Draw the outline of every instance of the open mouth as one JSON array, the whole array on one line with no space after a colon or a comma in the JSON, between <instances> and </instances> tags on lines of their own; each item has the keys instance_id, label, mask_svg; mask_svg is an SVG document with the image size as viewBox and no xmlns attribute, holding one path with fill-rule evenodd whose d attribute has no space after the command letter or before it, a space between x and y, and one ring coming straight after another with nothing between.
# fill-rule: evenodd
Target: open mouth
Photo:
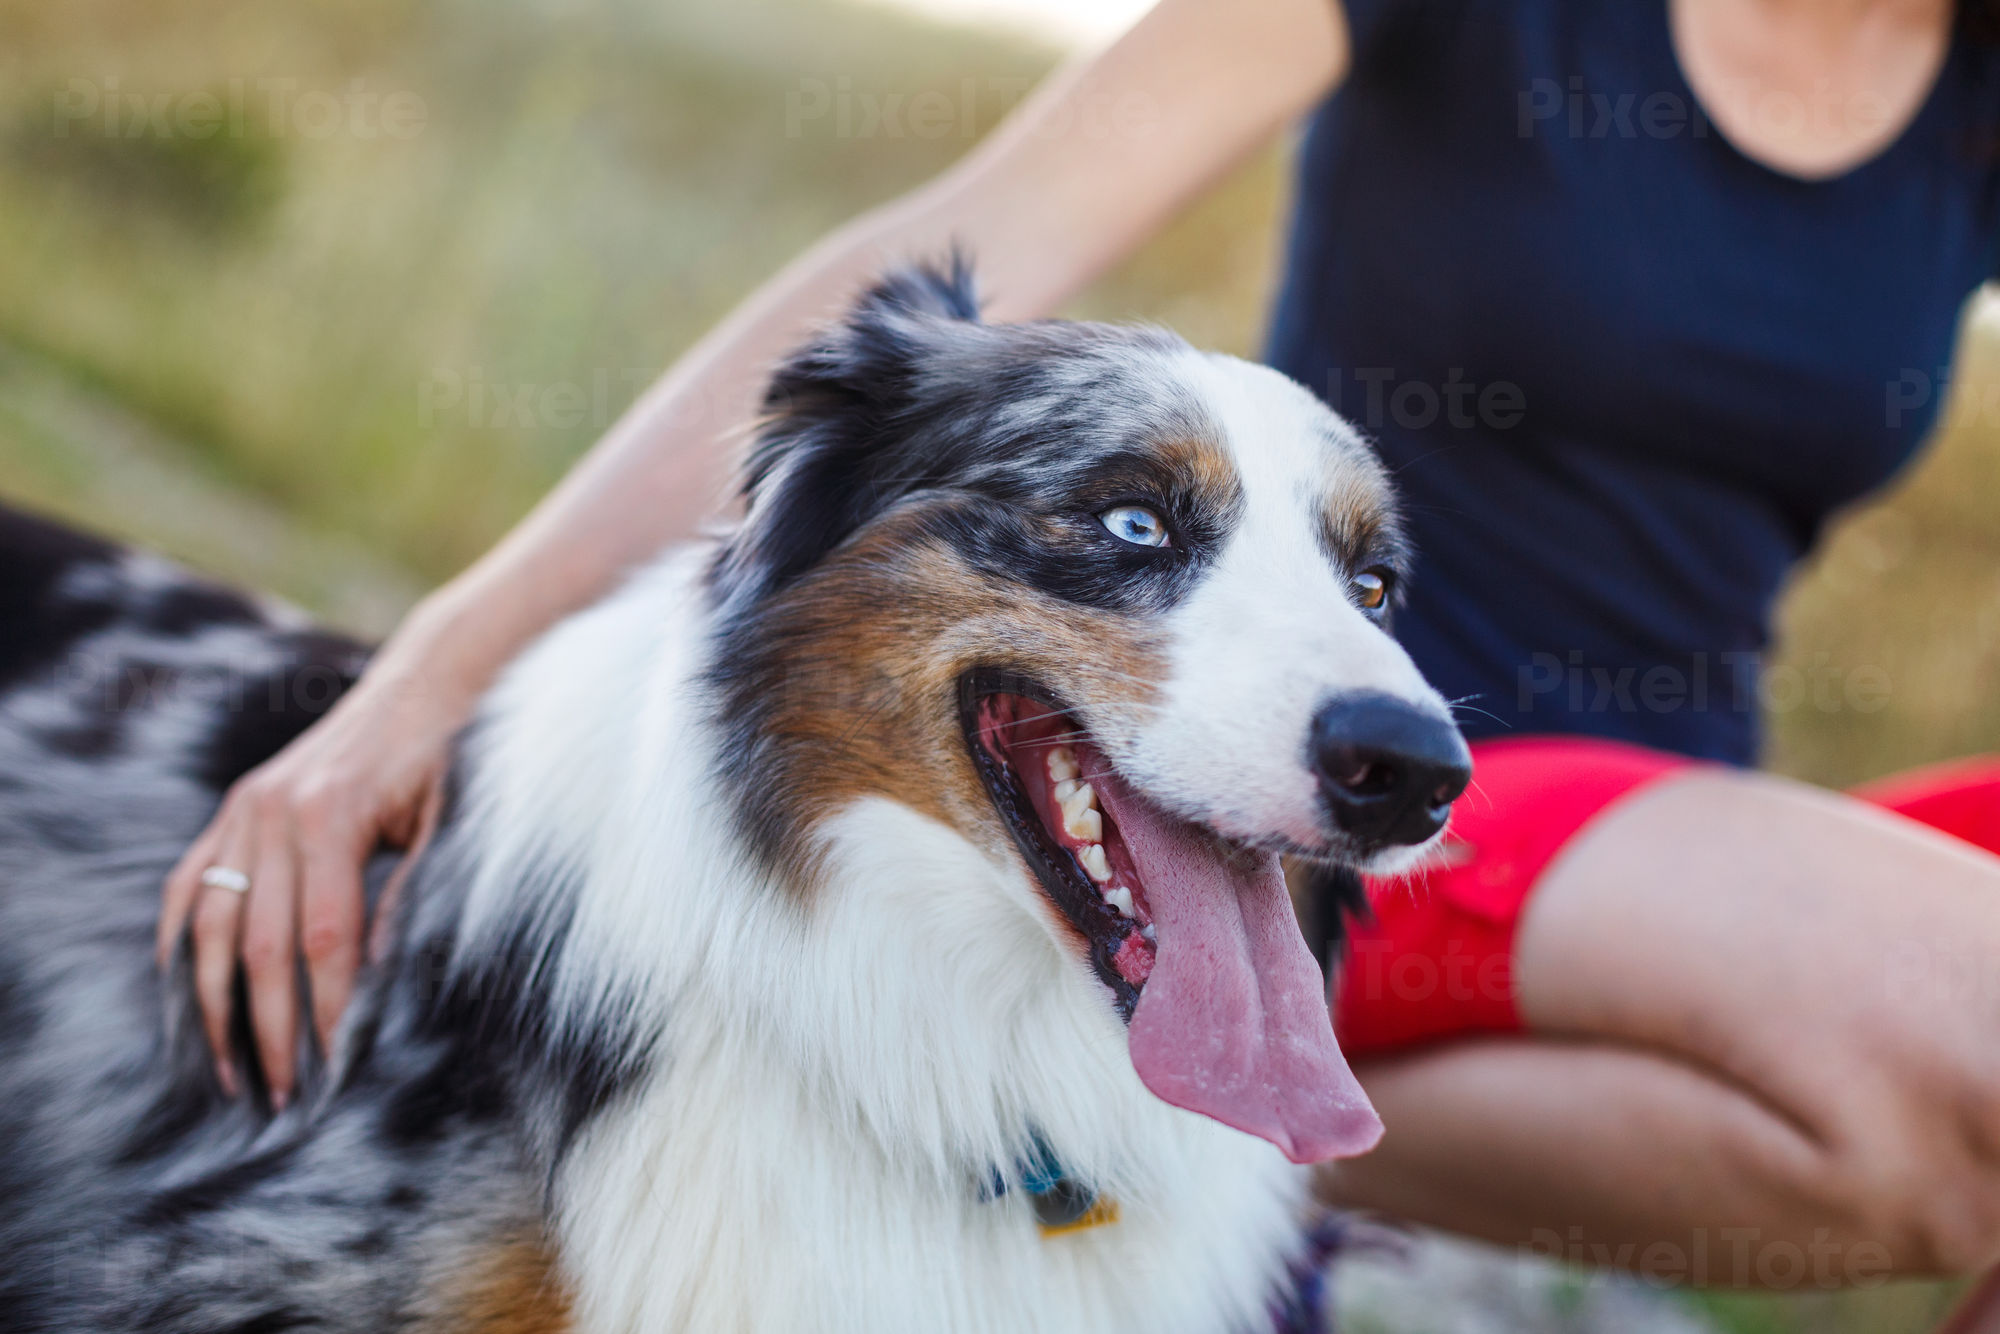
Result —
<instances>
[{"instance_id":1,"label":"open mouth","mask_svg":"<svg viewBox=\"0 0 2000 1334\"><path fill-rule=\"evenodd\" d=\"M1380 1124L1333 1039L1323 978L1299 931L1276 854L1226 843L1205 827L1160 809L1118 772L1077 717L1054 692L1018 674L977 668L958 683L961 720L975 767L1018 849L1050 901L1083 940L1088 961L1128 1024L1130 1057L1143 1082L1161 1099L1267 1139L1300 1163L1364 1152L1380 1135Z\"/></svg>"},{"instance_id":2,"label":"open mouth","mask_svg":"<svg viewBox=\"0 0 2000 1334\"><path fill-rule=\"evenodd\" d=\"M1118 824L1106 816L1108 786L1116 776L1088 735L1034 683L996 673L974 673L961 685L962 705L981 778L1049 898L1087 943L1088 957L1100 979L1109 987L1121 1016L1130 1020L1157 956L1157 932L1142 881Z\"/></svg>"}]
</instances>

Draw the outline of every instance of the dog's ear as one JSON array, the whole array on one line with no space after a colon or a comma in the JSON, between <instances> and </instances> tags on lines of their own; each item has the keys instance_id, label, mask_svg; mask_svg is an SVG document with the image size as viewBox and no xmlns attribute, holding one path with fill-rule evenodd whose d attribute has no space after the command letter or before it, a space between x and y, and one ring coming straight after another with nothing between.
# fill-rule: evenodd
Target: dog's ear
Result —
<instances>
[{"instance_id":1,"label":"dog's ear","mask_svg":"<svg viewBox=\"0 0 2000 1334\"><path fill-rule=\"evenodd\" d=\"M710 570L711 587L720 604L744 606L766 597L810 568L915 484L910 468L897 466L897 455L919 417L920 376L925 361L946 341L980 319L969 262L955 249L943 265L917 264L891 273L866 292L843 318L783 361L772 378L763 403L763 419L743 477L746 519L727 540Z\"/></svg>"}]
</instances>

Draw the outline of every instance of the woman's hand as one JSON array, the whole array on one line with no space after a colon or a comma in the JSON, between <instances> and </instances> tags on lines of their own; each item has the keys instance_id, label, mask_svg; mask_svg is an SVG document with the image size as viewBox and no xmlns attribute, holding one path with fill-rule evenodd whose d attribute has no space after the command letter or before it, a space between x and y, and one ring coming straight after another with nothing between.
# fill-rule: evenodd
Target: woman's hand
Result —
<instances>
[{"instance_id":1,"label":"woman's hand","mask_svg":"<svg viewBox=\"0 0 2000 1334\"><path fill-rule=\"evenodd\" d=\"M361 958L364 923L363 865L378 845L415 849L434 822L452 738L469 715L479 693L425 654L392 640L357 684L327 715L230 788L218 812L168 877L157 945L163 965L192 915L195 987L223 1090L236 1094L229 1047L233 985L239 959L246 976L251 1024L273 1106L282 1109L292 1093L298 1021L297 958L306 961L313 1025L324 1052L350 996ZM203 872L219 866L248 876L247 892L203 883ZM378 923L386 919L394 884L376 911Z\"/></svg>"}]
</instances>

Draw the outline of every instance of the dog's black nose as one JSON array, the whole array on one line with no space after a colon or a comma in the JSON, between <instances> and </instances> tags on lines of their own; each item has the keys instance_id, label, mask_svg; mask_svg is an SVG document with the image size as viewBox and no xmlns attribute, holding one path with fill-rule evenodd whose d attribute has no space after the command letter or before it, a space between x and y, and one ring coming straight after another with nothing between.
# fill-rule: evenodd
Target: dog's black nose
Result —
<instances>
[{"instance_id":1,"label":"dog's black nose","mask_svg":"<svg viewBox=\"0 0 2000 1334\"><path fill-rule=\"evenodd\" d=\"M1452 803L1470 782L1471 758L1465 742L1451 722L1384 693L1358 693L1333 699L1314 718L1309 754L1332 818L1338 827L1363 845L1409 845L1421 842L1442 828Z\"/></svg>"}]
</instances>

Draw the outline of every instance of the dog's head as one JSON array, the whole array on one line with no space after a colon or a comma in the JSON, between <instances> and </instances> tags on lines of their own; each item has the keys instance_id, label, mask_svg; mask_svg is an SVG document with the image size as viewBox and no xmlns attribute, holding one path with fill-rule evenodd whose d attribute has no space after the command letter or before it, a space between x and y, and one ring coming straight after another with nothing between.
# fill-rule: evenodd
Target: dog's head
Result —
<instances>
[{"instance_id":1,"label":"dog's head","mask_svg":"<svg viewBox=\"0 0 2000 1334\"><path fill-rule=\"evenodd\" d=\"M1161 331L1060 322L999 326L980 324L967 273L959 266L894 275L776 373L747 480L748 515L710 569L726 772L752 844L810 883L819 825L861 797L887 798L930 817L980 848L1063 948L1088 964L1129 1026L1137 1072L1160 1097L1268 1138L1302 1162L1366 1148L1380 1129L1333 1042L1320 975L1297 932L1278 861L1286 853L1380 871L1406 864L1440 832L1470 766L1447 710L1386 631L1406 556L1386 475L1361 439L1303 389L1266 368L1196 351Z\"/></svg>"}]
</instances>

